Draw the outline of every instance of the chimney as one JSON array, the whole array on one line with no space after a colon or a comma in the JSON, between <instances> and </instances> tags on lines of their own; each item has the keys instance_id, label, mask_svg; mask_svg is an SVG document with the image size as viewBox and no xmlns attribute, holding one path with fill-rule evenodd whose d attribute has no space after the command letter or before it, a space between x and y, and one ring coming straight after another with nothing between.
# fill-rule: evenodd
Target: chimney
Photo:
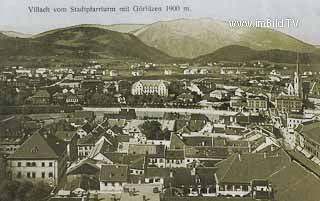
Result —
<instances>
[{"instance_id":1,"label":"chimney","mask_svg":"<svg viewBox=\"0 0 320 201\"><path fill-rule=\"evenodd\" d=\"M241 163L241 155L242 154L238 153L238 159Z\"/></svg>"},{"instance_id":2,"label":"chimney","mask_svg":"<svg viewBox=\"0 0 320 201\"><path fill-rule=\"evenodd\" d=\"M271 151L273 152L275 149L274 145L271 145Z\"/></svg>"},{"instance_id":3,"label":"chimney","mask_svg":"<svg viewBox=\"0 0 320 201\"><path fill-rule=\"evenodd\" d=\"M173 172L173 170L170 170L170 176L168 177L173 178L174 177Z\"/></svg>"},{"instance_id":4,"label":"chimney","mask_svg":"<svg viewBox=\"0 0 320 201\"><path fill-rule=\"evenodd\" d=\"M191 175L194 176L196 175L196 168L194 166L191 171Z\"/></svg>"}]
</instances>

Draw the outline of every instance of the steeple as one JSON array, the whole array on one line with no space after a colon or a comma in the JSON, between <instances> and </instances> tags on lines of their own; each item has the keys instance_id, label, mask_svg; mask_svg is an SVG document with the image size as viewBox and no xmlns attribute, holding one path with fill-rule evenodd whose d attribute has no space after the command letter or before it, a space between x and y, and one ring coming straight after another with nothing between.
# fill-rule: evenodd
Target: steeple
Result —
<instances>
[{"instance_id":1,"label":"steeple","mask_svg":"<svg viewBox=\"0 0 320 201\"><path fill-rule=\"evenodd\" d=\"M301 88L300 83L301 85L300 80L299 64L299 54L297 50L296 70L296 72L294 74L294 90L295 96L298 96L303 95L299 93L301 92L300 89L301 89L300 86Z\"/></svg>"}]
</instances>

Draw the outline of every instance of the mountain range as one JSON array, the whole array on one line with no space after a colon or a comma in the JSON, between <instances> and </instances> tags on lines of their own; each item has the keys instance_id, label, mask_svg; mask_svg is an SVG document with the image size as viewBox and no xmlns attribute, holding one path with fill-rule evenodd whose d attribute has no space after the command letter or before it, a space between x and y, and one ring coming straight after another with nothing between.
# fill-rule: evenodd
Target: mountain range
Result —
<instances>
[{"instance_id":1,"label":"mountain range","mask_svg":"<svg viewBox=\"0 0 320 201\"><path fill-rule=\"evenodd\" d=\"M256 61L260 60L273 62L276 63L283 63L292 64L296 63L297 59L297 52L292 51L275 49L267 50L255 50L244 46L234 45L229 45L231 46L226 46L215 51L213 53L200 56L192 60L195 63L205 64L218 61L246 62L251 61ZM320 55L315 53L306 52L302 53L300 51L299 56L299 63L304 64L320 64Z\"/></svg>"},{"instance_id":2,"label":"mountain range","mask_svg":"<svg viewBox=\"0 0 320 201\"><path fill-rule=\"evenodd\" d=\"M29 38L20 38L12 37L2 34L0 36L0 57L18 57L41 58L52 58L52 57L68 59L84 59L89 58L98 59L108 58L119 59L134 59L142 61L165 62L171 61L173 58L155 48L146 45L135 36L131 34L112 31L105 29L94 27L77 26L43 33Z\"/></svg>"},{"instance_id":3,"label":"mountain range","mask_svg":"<svg viewBox=\"0 0 320 201\"><path fill-rule=\"evenodd\" d=\"M224 60L236 61L259 60L267 60L275 62L292 63L296 62L292 55L296 55L296 51L303 52L303 62L319 62L318 58L320 54L320 49L313 45L304 42L281 32L270 29L262 28L231 28L227 22L202 18L200 19L182 19L167 21L161 21L151 24L127 24L105 25L86 24L52 30L35 35L31 35L14 32L0 32L0 57L9 57L14 59L16 57L43 57L83 59L90 58L101 58L130 59L151 62L168 62L187 61L200 62Z\"/></svg>"},{"instance_id":4,"label":"mountain range","mask_svg":"<svg viewBox=\"0 0 320 201\"><path fill-rule=\"evenodd\" d=\"M281 32L265 28L231 28L227 22L208 19L180 19L169 21L159 22L149 25L147 25L137 30L132 32L135 35L148 45L154 47L167 53L172 56L177 57L194 58L203 55L211 53L220 48L230 45L239 45L258 50L263 50L276 49L294 51L309 52L314 51L315 46L306 43Z\"/></svg>"}]
</instances>

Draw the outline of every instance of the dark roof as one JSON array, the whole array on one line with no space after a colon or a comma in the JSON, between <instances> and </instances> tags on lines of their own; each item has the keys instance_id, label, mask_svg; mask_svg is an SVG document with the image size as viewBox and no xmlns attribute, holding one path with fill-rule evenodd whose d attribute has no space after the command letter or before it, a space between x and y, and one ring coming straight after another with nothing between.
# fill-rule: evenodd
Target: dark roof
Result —
<instances>
[{"instance_id":1,"label":"dark roof","mask_svg":"<svg viewBox=\"0 0 320 201\"><path fill-rule=\"evenodd\" d=\"M81 161L77 164L74 166L69 168L67 172L67 175L79 175L83 174L90 175L97 175L100 169L99 168L96 164L96 161L95 161L91 159L87 159L82 161Z\"/></svg>"},{"instance_id":2,"label":"dark roof","mask_svg":"<svg viewBox=\"0 0 320 201\"><path fill-rule=\"evenodd\" d=\"M84 137L79 139L77 142L77 145L95 145L95 143L96 143L98 139L97 136L89 135L88 135Z\"/></svg>"},{"instance_id":3,"label":"dark roof","mask_svg":"<svg viewBox=\"0 0 320 201\"><path fill-rule=\"evenodd\" d=\"M148 167L145 171L145 177L157 177L166 178L170 176L170 168L164 168L152 167Z\"/></svg>"},{"instance_id":4,"label":"dark roof","mask_svg":"<svg viewBox=\"0 0 320 201\"><path fill-rule=\"evenodd\" d=\"M66 149L66 143L56 137L52 135L47 135L47 136L39 134L40 133L36 132L23 143L20 148L17 149L13 154L8 157L11 159L56 159L60 157Z\"/></svg>"},{"instance_id":5,"label":"dark roof","mask_svg":"<svg viewBox=\"0 0 320 201\"><path fill-rule=\"evenodd\" d=\"M38 98L50 98L50 95L47 90L38 90L33 96L33 97Z\"/></svg>"},{"instance_id":6,"label":"dark roof","mask_svg":"<svg viewBox=\"0 0 320 201\"><path fill-rule=\"evenodd\" d=\"M109 182L127 182L128 180L128 166L126 165L102 165L100 173L100 181Z\"/></svg>"},{"instance_id":7,"label":"dark roof","mask_svg":"<svg viewBox=\"0 0 320 201\"><path fill-rule=\"evenodd\" d=\"M197 146L186 146L185 149L185 157L190 158L199 158L218 159L223 159L228 157L228 148L224 147L215 147Z\"/></svg>"},{"instance_id":8,"label":"dark roof","mask_svg":"<svg viewBox=\"0 0 320 201\"><path fill-rule=\"evenodd\" d=\"M218 169L216 174L219 182L226 183L249 183L253 180L262 179L267 179L271 175L282 169L286 164L288 160L284 152L280 150L278 153L268 154L262 153L239 154L235 154L231 156L227 159L217 164Z\"/></svg>"},{"instance_id":9,"label":"dark roof","mask_svg":"<svg viewBox=\"0 0 320 201\"><path fill-rule=\"evenodd\" d=\"M127 151L131 154L146 155L147 153L149 157L164 157L165 153L165 147L164 145L160 145L144 144L130 144L129 147L129 151Z\"/></svg>"},{"instance_id":10,"label":"dark roof","mask_svg":"<svg viewBox=\"0 0 320 201\"><path fill-rule=\"evenodd\" d=\"M170 149L183 149L185 144L184 143L176 134L171 134L170 139Z\"/></svg>"},{"instance_id":11,"label":"dark roof","mask_svg":"<svg viewBox=\"0 0 320 201\"><path fill-rule=\"evenodd\" d=\"M212 141L213 141L212 137L200 136L193 136L189 137L185 137L183 138L183 142L188 146L212 146Z\"/></svg>"},{"instance_id":12,"label":"dark roof","mask_svg":"<svg viewBox=\"0 0 320 201\"><path fill-rule=\"evenodd\" d=\"M126 153L112 152L106 152L108 153L103 153L104 156L114 163L123 163L125 159L124 159L127 155Z\"/></svg>"},{"instance_id":13,"label":"dark roof","mask_svg":"<svg viewBox=\"0 0 320 201\"><path fill-rule=\"evenodd\" d=\"M269 185L269 181L265 179L256 179L252 181L252 185L255 186L268 186Z\"/></svg>"},{"instance_id":14,"label":"dark roof","mask_svg":"<svg viewBox=\"0 0 320 201\"><path fill-rule=\"evenodd\" d=\"M318 121L309 121L311 122L306 122L301 124L301 126L298 126L297 131L302 135L308 138L309 138L315 142L319 144L320 144L320 122Z\"/></svg>"},{"instance_id":15,"label":"dark roof","mask_svg":"<svg viewBox=\"0 0 320 201\"><path fill-rule=\"evenodd\" d=\"M86 123L82 126L81 127L82 129L88 133L89 133L93 130L92 126L88 123Z\"/></svg>"},{"instance_id":16,"label":"dark roof","mask_svg":"<svg viewBox=\"0 0 320 201\"><path fill-rule=\"evenodd\" d=\"M184 155L184 151L183 149L181 150L166 150L165 154L165 158L168 159L176 159L181 160L185 158Z\"/></svg>"},{"instance_id":17,"label":"dark roof","mask_svg":"<svg viewBox=\"0 0 320 201\"><path fill-rule=\"evenodd\" d=\"M77 135L76 131L57 131L54 135L60 139L61 140L69 142L70 141Z\"/></svg>"},{"instance_id":18,"label":"dark roof","mask_svg":"<svg viewBox=\"0 0 320 201\"><path fill-rule=\"evenodd\" d=\"M116 134L123 134L123 132L122 128L116 125L110 128L110 130L111 130Z\"/></svg>"},{"instance_id":19,"label":"dark roof","mask_svg":"<svg viewBox=\"0 0 320 201\"><path fill-rule=\"evenodd\" d=\"M82 176L74 177L70 180L72 181L69 181L65 184L64 189L64 190L68 190L73 191L78 188L80 188L86 190L100 190L100 185L98 179L93 177L90 177L86 175L80 175Z\"/></svg>"},{"instance_id":20,"label":"dark roof","mask_svg":"<svg viewBox=\"0 0 320 201\"><path fill-rule=\"evenodd\" d=\"M191 114L190 120L198 120L205 121L209 121L209 118L204 114Z\"/></svg>"}]
</instances>

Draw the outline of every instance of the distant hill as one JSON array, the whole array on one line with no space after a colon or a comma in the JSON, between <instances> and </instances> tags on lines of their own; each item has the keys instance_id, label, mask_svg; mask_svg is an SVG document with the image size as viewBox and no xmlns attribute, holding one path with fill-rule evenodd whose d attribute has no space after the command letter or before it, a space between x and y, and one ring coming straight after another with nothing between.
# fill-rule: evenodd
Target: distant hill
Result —
<instances>
[{"instance_id":1,"label":"distant hill","mask_svg":"<svg viewBox=\"0 0 320 201\"><path fill-rule=\"evenodd\" d=\"M162 21L152 24L144 26L132 33L135 35L148 45L163 51L172 56L178 57L193 58L206 54L208 54L222 47L230 45L237 45L246 46L258 50L280 49L281 50L297 50L307 52L313 51L315 47L283 33L269 29L263 28L231 28L227 22L203 18L201 19L183 19L168 21Z\"/></svg>"},{"instance_id":2,"label":"distant hill","mask_svg":"<svg viewBox=\"0 0 320 201\"><path fill-rule=\"evenodd\" d=\"M1 31L0 33L1 33L7 36L17 38L31 38L32 36L32 34L27 34L11 31Z\"/></svg>"},{"instance_id":3,"label":"distant hill","mask_svg":"<svg viewBox=\"0 0 320 201\"><path fill-rule=\"evenodd\" d=\"M109 25L91 24L79 24L81 25L77 25L63 28L55 29L40 33L41 34L36 34L31 37L35 38L40 37L46 35L65 30L67 30L71 28L95 28L104 29L117 32L126 33L130 33L136 31L146 25L142 24L117 24Z\"/></svg>"},{"instance_id":4,"label":"distant hill","mask_svg":"<svg viewBox=\"0 0 320 201\"><path fill-rule=\"evenodd\" d=\"M84 27L80 26L51 31L30 38L22 38L2 37L0 36L0 57L13 57L15 58L23 56L30 57L41 57L39 58L47 57L79 59L90 58L114 58L126 60L127 59L134 59L151 62L160 61L164 62L173 60L175 59L162 52L152 47L150 47L141 42L138 38L131 34L117 32L95 27Z\"/></svg>"},{"instance_id":5,"label":"distant hill","mask_svg":"<svg viewBox=\"0 0 320 201\"><path fill-rule=\"evenodd\" d=\"M281 50L277 49L267 50L254 50L250 48L242 46L234 45L230 45L232 46L227 46L219 49L210 54L204 55L193 59L193 62L205 64L210 62L225 61L244 62L248 61L261 60L273 62L278 63L287 63L291 64L296 63L297 53L293 51ZM320 55L313 53L299 53L299 62L305 64L320 63Z\"/></svg>"}]
</instances>

